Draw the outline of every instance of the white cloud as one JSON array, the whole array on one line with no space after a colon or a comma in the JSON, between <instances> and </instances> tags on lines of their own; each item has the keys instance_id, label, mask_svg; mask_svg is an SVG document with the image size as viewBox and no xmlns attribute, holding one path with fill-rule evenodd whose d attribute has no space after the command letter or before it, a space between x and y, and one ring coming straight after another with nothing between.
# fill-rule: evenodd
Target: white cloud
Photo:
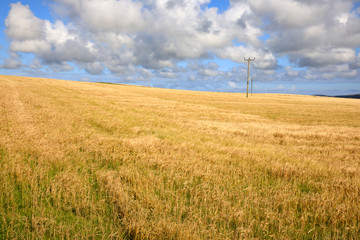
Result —
<instances>
[{"instance_id":1,"label":"white cloud","mask_svg":"<svg viewBox=\"0 0 360 240\"><path fill-rule=\"evenodd\" d=\"M0 65L0 68L11 69L17 69L23 66L21 59L19 55L15 53L11 53L9 57L5 59L3 64Z\"/></svg>"},{"instance_id":2,"label":"white cloud","mask_svg":"<svg viewBox=\"0 0 360 240\"><path fill-rule=\"evenodd\" d=\"M280 84L274 89L280 90L284 90L286 88L281 84Z\"/></svg>"},{"instance_id":3,"label":"white cloud","mask_svg":"<svg viewBox=\"0 0 360 240\"><path fill-rule=\"evenodd\" d=\"M233 40L250 42L258 46L262 45L258 38L263 32L259 28L246 21L245 15L252 14L249 6L245 4L237 4L222 14L218 13L216 8L206 8L202 11L202 6L210 2L206 0L186 1L149 0L144 2L127 0L122 1L110 0L106 1L94 0L57 0L57 9L61 9L61 15L66 17L72 21L66 25L59 20L54 23L34 17L28 6L24 6L20 3L13 5L9 13L9 19L23 19L20 10L30 16L26 20L27 25L40 25L36 39L28 39L13 33L9 30L8 36L13 39L11 46L11 51L33 53L42 59L44 63L59 63L67 61L73 61L81 63L88 63L100 61L109 69L116 72L119 64L124 66L139 65L146 68L159 69L166 67L175 67L177 62L186 59L206 58L211 51L222 55L221 49L225 49L233 45ZM262 55L263 60L256 63L259 68L274 68L276 61L275 57L270 53L265 53L260 49L256 56ZM203 75L210 76L217 76L218 72L207 69L203 71ZM7 29L16 29L16 22L8 20ZM257 52L250 45L248 52ZM98 72L90 70L85 67L90 72Z\"/></svg>"},{"instance_id":4,"label":"white cloud","mask_svg":"<svg viewBox=\"0 0 360 240\"><path fill-rule=\"evenodd\" d=\"M310 24L319 18L319 14L321 16L325 14L325 9L322 7L315 8L308 4L304 2L300 2L292 0L270 0L272 1L264 0L252 0L248 1L251 7L251 9L255 10L258 14L270 16L275 24L288 28L300 28L306 26Z\"/></svg>"},{"instance_id":5,"label":"white cloud","mask_svg":"<svg viewBox=\"0 0 360 240\"><path fill-rule=\"evenodd\" d=\"M277 85L275 88L269 89L266 90L269 92L292 92L296 91L296 86L294 85L289 86L285 86L281 84Z\"/></svg>"},{"instance_id":6,"label":"white cloud","mask_svg":"<svg viewBox=\"0 0 360 240\"><path fill-rule=\"evenodd\" d=\"M110 0L105 1L101 0L55 0L59 3L63 4L68 8L60 8L63 10L62 14L66 14L70 16L76 16L73 18L77 19L90 28L91 31L100 32L136 32L143 29L146 25L142 13L143 4L139 1L123 0L122 1Z\"/></svg>"},{"instance_id":7,"label":"white cloud","mask_svg":"<svg viewBox=\"0 0 360 240\"><path fill-rule=\"evenodd\" d=\"M57 45L62 44L69 40L76 40L77 36L73 33L72 35L70 32L69 27L65 26L63 22L59 21L54 21L56 22L52 25L49 21L45 21L44 32L46 33L45 36L45 40L50 43ZM76 30L75 28L74 31Z\"/></svg>"},{"instance_id":8,"label":"white cloud","mask_svg":"<svg viewBox=\"0 0 360 240\"><path fill-rule=\"evenodd\" d=\"M357 78L360 66L360 58L354 50L360 47L360 18L355 11L351 11L353 7L353 0L328 0L324 1L308 0L231 0L229 8L221 13L215 8L206 7L210 0L77 0L49 0L55 3L53 10L58 13L54 22L40 19L34 15L29 6L19 3L11 4L11 8L5 22L7 35L11 41L9 50L13 53L33 53L40 64L48 65L55 71L71 70L75 67L82 69L91 74L98 74L106 69L117 76L129 79L146 78L145 72L150 70L162 78L205 79L225 80L231 83L238 75L242 76L247 73L244 58L255 57L251 71L259 80L268 81L284 77L312 79ZM203 60L212 58L228 59L241 64L241 70L224 72L215 64L204 64ZM5 60L1 67L22 67L21 59L18 55ZM278 61L278 57L288 58L292 66L307 68L303 72L295 71L292 67L278 66L284 63ZM178 65L182 62L189 62L188 68L182 71ZM259 40L265 35L268 41Z\"/></svg>"},{"instance_id":9,"label":"white cloud","mask_svg":"<svg viewBox=\"0 0 360 240\"><path fill-rule=\"evenodd\" d=\"M355 62L352 63L348 66L352 69L360 69L360 53L359 53Z\"/></svg>"},{"instance_id":10,"label":"white cloud","mask_svg":"<svg viewBox=\"0 0 360 240\"><path fill-rule=\"evenodd\" d=\"M254 64L255 66L256 67L260 69L267 70L275 69L277 65L277 60L275 56L270 52L264 50L241 46L231 46L233 47L228 47L224 49L220 49L216 52L220 58L226 59L230 59L236 62L240 62L244 63L244 58L255 58Z\"/></svg>"},{"instance_id":11,"label":"white cloud","mask_svg":"<svg viewBox=\"0 0 360 240\"><path fill-rule=\"evenodd\" d=\"M22 5L19 1L18 3L14 3L10 5L11 9L5 21L6 31L7 35L11 38L19 40L33 40L35 39L40 40L43 36L44 21L34 16L28 5Z\"/></svg>"},{"instance_id":12,"label":"white cloud","mask_svg":"<svg viewBox=\"0 0 360 240\"><path fill-rule=\"evenodd\" d=\"M214 77L219 75L219 72L216 70L206 69L204 69L201 71L202 75L207 76Z\"/></svg>"},{"instance_id":13,"label":"white cloud","mask_svg":"<svg viewBox=\"0 0 360 240\"><path fill-rule=\"evenodd\" d=\"M335 18L340 24L346 25L349 19L350 15L348 13L344 13L339 15Z\"/></svg>"},{"instance_id":14,"label":"white cloud","mask_svg":"<svg viewBox=\"0 0 360 240\"><path fill-rule=\"evenodd\" d=\"M284 69L286 70L286 74L291 77L295 77L299 76L299 72L294 70L293 69L291 66L288 66Z\"/></svg>"},{"instance_id":15,"label":"white cloud","mask_svg":"<svg viewBox=\"0 0 360 240\"><path fill-rule=\"evenodd\" d=\"M10 46L10 50L15 52L34 53L41 53L48 52L51 50L51 46L46 41L42 40L25 40L21 41L16 40L12 41Z\"/></svg>"},{"instance_id":16,"label":"white cloud","mask_svg":"<svg viewBox=\"0 0 360 240\"><path fill-rule=\"evenodd\" d=\"M104 69L104 68L100 62L91 62L93 63L88 63L83 66L86 72L87 72L94 75L98 75L102 73Z\"/></svg>"},{"instance_id":17,"label":"white cloud","mask_svg":"<svg viewBox=\"0 0 360 240\"><path fill-rule=\"evenodd\" d=\"M32 62L29 66L29 67L33 69L38 70L42 68L42 65L39 59L38 58L34 58Z\"/></svg>"},{"instance_id":18,"label":"white cloud","mask_svg":"<svg viewBox=\"0 0 360 240\"><path fill-rule=\"evenodd\" d=\"M258 14L263 14L269 17L269 26L270 32L275 33L268 43L271 50L283 55L287 54L292 62L301 66L308 67L319 67L353 62L355 58L355 54L354 49L359 47L360 31L360 18L351 10L354 2L349 0L311 1L283 0L266 1L264 0L255 0L248 3L253 7L252 10Z\"/></svg>"},{"instance_id":19,"label":"white cloud","mask_svg":"<svg viewBox=\"0 0 360 240\"><path fill-rule=\"evenodd\" d=\"M55 63L63 67L55 67L54 69L72 70L73 68L67 67L65 61L88 62L92 62L96 60L97 50L95 46L90 41L82 39L82 38L76 28L71 25L65 26L61 21L56 21L53 25L47 20L41 20L34 16L29 7L30 6L24 6L19 2L15 4L11 4L11 8L6 21L7 32L8 37L12 39L10 46L10 50L14 52L34 53L44 61L42 62L51 64Z\"/></svg>"},{"instance_id":20,"label":"white cloud","mask_svg":"<svg viewBox=\"0 0 360 240\"><path fill-rule=\"evenodd\" d=\"M229 86L232 88L237 88L237 84L234 82L228 82Z\"/></svg>"},{"instance_id":21,"label":"white cloud","mask_svg":"<svg viewBox=\"0 0 360 240\"><path fill-rule=\"evenodd\" d=\"M319 80L324 79L328 81L330 80L337 79L346 79L347 81L352 79L356 81L356 80L360 80L356 77L358 77L358 70L354 69L353 69L348 65L350 64L342 64L340 65L333 65L325 66L318 68L310 68L310 69L306 71L305 79L310 80Z\"/></svg>"},{"instance_id":22,"label":"white cloud","mask_svg":"<svg viewBox=\"0 0 360 240\"><path fill-rule=\"evenodd\" d=\"M305 79L309 80L313 80L317 78L315 74L312 73L312 71L306 71Z\"/></svg>"},{"instance_id":23,"label":"white cloud","mask_svg":"<svg viewBox=\"0 0 360 240\"><path fill-rule=\"evenodd\" d=\"M62 63L54 63L50 65L48 65L51 70L55 72L71 71L74 70L74 67L70 65L71 64L64 62L60 62Z\"/></svg>"},{"instance_id":24,"label":"white cloud","mask_svg":"<svg viewBox=\"0 0 360 240\"><path fill-rule=\"evenodd\" d=\"M322 66L347 63L355 61L356 57L355 52L353 49L343 48L329 48L327 49L316 49L313 51L304 52L298 62L300 66Z\"/></svg>"},{"instance_id":25,"label":"white cloud","mask_svg":"<svg viewBox=\"0 0 360 240\"><path fill-rule=\"evenodd\" d=\"M326 79L339 78L352 78L356 76L357 76L357 70L351 69L350 69L348 64L342 64L344 65L339 65L326 67L319 70L322 72L321 77Z\"/></svg>"},{"instance_id":26,"label":"white cloud","mask_svg":"<svg viewBox=\"0 0 360 240\"><path fill-rule=\"evenodd\" d=\"M161 71L159 74L161 77L166 78L174 79L177 78L177 73L164 71Z\"/></svg>"}]
</instances>

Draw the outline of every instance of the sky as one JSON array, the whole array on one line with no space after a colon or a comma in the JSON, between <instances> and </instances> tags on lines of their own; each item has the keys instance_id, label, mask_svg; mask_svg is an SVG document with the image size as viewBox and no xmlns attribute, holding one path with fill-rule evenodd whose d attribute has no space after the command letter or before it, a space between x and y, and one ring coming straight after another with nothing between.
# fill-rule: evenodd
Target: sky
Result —
<instances>
[{"instance_id":1,"label":"sky","mask_svg":"<svg viewBox=\"0 0 360 240\"><path fill-rule=\"evenodd\" d=\"M246 87L248 66L243 58L255 58L250 67L250 77L254 83L254 92L263 93L313 94L340 95L360 93L360 1L340 0L34 0L13 1L7 0L0 0L0 74L63 79L80 81L121 83L165 88L223 92L246 92Z\"/></svg>"}]
</instances>

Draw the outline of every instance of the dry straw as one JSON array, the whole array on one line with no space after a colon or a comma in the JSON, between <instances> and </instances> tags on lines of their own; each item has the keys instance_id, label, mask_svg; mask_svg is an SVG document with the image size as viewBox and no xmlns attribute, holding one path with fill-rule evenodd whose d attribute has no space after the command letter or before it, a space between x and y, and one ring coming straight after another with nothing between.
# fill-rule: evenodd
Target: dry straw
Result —
<instances>
[{"instance_id":1,"label":"dry straw","mask_svg":"<svg viewBox=\"0 0 360 240\"><path fill-rule=\"evenodd\" d=\"M140 87L5 76L0 77L0 239L52 238L85 239L234 239L244 238L267 239L359 239L360 230L360 102L356 100L268 94L255 94L250 100L241 94L180 91Z\"/></svg>"}]
</instances>

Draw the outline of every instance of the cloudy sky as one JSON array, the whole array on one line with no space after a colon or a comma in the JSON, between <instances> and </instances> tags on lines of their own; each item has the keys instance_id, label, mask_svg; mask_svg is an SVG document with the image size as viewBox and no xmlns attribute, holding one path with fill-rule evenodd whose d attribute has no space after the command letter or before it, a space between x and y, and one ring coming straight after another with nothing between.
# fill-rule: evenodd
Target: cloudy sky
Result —
<instances>
[{"instance_id":1,"label":"cloudy sky","mask_svg":"<svg viewBox=\"0 0 360 240\"><path fill-rule=\"evenodd\" d=\"M0 74L43 77L85 81L102 81L129 84L146 85L150 82L151 86L181 89L213 91L244 92L246 88L247 66L243 58L257 58L251 65L251 74L256 92L269 92L307 94L351 94L360 92L360 2L348 0L35 0L12 1L1 0L0 7L1 28L0 39Z\"/></svg>"}]
</instances>

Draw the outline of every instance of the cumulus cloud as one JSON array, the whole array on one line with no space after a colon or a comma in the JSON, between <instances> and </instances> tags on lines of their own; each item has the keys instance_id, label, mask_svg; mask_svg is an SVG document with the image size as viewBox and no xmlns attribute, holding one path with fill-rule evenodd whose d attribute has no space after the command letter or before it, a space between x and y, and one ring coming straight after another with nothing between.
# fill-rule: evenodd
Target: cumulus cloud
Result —
<instances>
[{"instance_id":1,"label":"cumulus cloud","mask_svg":"<svg viewBox=\"0 0 360 240\"><path fill-rule=\"evenodd\" d=\"M330 66L319 69L320 74L321 72L321 77L326 79L339 78L352 78L356 76L357 75L357 71L348 67L350 66L346 64L342 64L344 65Z\"/></svg>"},{"instance_id":2,"label":"cumulus cloud","mask_svg":"<svg viewBox=\"0 0 360 240\"><path fill-rule=\"evenodd\" d=\"M175 73L171 71L166 70L162 70L161 72L160 70L159 76L161 77L173 79L177 78L177 73Z\"/></svg>"},{"instance_id":3,"label":"cumulus cloud","mask_svg":"<svg viewBox=\"0 0 360 240\"><path fill-rule=\"evenodd\" d=\"M295 77L299 76L299 72L294 70L293 69L291 66L287 66L285 70L286 70L286 75L290 77Z\"/></svg>"},{"instance_id":4,"label":"cumulus cloud","mask_svg":"<svg viewBox=\"0 0 360 240\"><path fill-rule=\"evenodd\" d=\"M343 48L334 48L332 49L317 49L314 51L304 52L299 58L298 62L299 66L323 66L330 65L347 63L355 61L356 58L355 51L351 49Z\"/></svg>"},{"instance_id":5,"label":"cumulus cloud","mask_svg":"<svg viewBox=\"0 0 360 240\"><path fill-rule=\"evenodd\" d=\"M228 85L232 88L234 89L237 88L237 84L234 82L228 82Z\"/></svg>"},{"instance_id":6,"label":"cumulus cloud","mask_svg":"<svg viewBox=\"0 0 360 240\"><path fill-rule=\"evenodd\" d=\"M143 5L140 1L123 0L119 1L115 0L99 1L101 0L56 0L57 4L54 8L59 14L67 16L83 25L87 27L92 31L99 32L124 32L128 33L140 31L146 26L145 20L142 13Z\"/></svg>"},{"instance_id":7,"label":"cumulus cloud","mask_svg":"<svg viewBox=\"0 0 360 240\"><path fill-rule=\"evenodd\" d=\"M236 46L232 46L224 49L220 49L216 51L218 56L221 58L226 59L230 59L236 62L244 62L244 58L249 58L247 57L255 58L254 64L257 68L265 70L271 70L276 68L277 66L277 60L275 56L269 51L262 49L256 49L252 47Z\"/></svg>"},{"instance_id":8,"label":"cumulus cloud","mask_svg":"<svg viewBox=\"0 0 360 240\"><path fill-rule=\"evenodd\" d=\"M43 36L43 31L44 21L34 16L28 5L24 6L20 2L11 4L11 9L5 21L6 31L7 35L11 38L19 40L28 40L41 39Z\"/></svg>"},{"instance_id":9,"label":"cumulus cloud","mask_svg":"<svg viewBox=\"0 0 360 240\"><path fill-rule=\"evenodd\" d=\"M11 69L17 69L23 66L21 59L19 55L15 53L11 53L9 57L4 60L3 64L0 65L0 68Z\"/></svg>"},{"instance_id":10,"label":"cumulus cloud","mask_svg":"<svg viewBox=\"0 0 360 240\"><path fill-rule=\"evenodd\" d=\"M14 52L34 53L43 53L48 52L51 50L51 46L46 41L35 39L37 40L16 40L12 41L10 46L10 50Z\"/></svg>"},{"instance_id":11,"label":"cumulus cloud","mask_svg":"<svg viewBox=\"0 0 360 240\"><path fill-rule=\"evenodd\" d=\"M66 61L85 62L92 62L96 60L97 49L91 41L83 39L77 29L71 25L66 26L63 22L57 21L53 24L46 20L42 20L34 16L28 5L23 5L19 2L11 5L10 11L6 20L6 32L8 37L12 39L10 46L10 50L13 52L33 53L42 59L44 63L64 65ZM62 69L70 70L69 66Z\"/></svg>"},{"instance_id":12,"label":"cumulus cloud","mask_svg":"<svg viewBox=\"0 0 360 240\"><path fill-rule=\"evenodd\" d=\"M229 71L225 71L220 69L220 67L216 62L212 61L206 63L199 61L192 61L188 63L187 68L181 68L180 71L183 74L187 74L189 80L195 80L195 79L208 81L212 79L212 80L216 80L220 81L225 80L231 80L231 79L234 75L231 70Z\"/></svg>"},{"instance_id":13,"label":"cumulus cloud","mask_svg":"<svg viewBox=\"0 0 360 240\"><path fill-rule=\"evenodd\" d=\"M43 53L40 53L40 55L47 63L62 62L67 61L88 62L92 62L96 60L96 50L92 51L91 46L83 45L85 44L74 40L68 40L62 44L54 45L51 51L47 51Z\"/></svg>"},{"instance_id":14,"label":"cumulus cloud","mask_svg":"<svg viewBox=\"0 0 360 240\"><path fill-rule=\"evenodd\" d=\"M221 13L215 8L208 7L210 0L79 0L51 0L56 20L52 22L35 16L29 6L19 3L13 3L5 21L7 37L11 40L9 49L12 54L23 53L32 53L39 63L55 71L69 71L76 67L94 75L99 74L107 70L117 76L127 79L147 78L147 72L153 73L155 77L187 79L225 79L229 82L234 82L235 76L244 75L246 70L245 64L239 64L238 72L220 70L216 64L202 63L215 58L226 59L238 63L244 63L244 58L255 57L256 61L252 63L255 75L265 81L275 79L279 69L284 70L286 76L294 78L303 77L307 79L354 78L358 76L360 61L355 49L360 48L360 25L359 8L353 11L353 0L329 0L325 1L307 0L230 0L230 7ZM15 68L23 66L20 55L14 55L3 62L2 67ZM306 74L285 66L279 67L278 57L287 57L292 66L308 68ZM187 69L181 71L179 64L188 63Z\"/></svg>"},{"instance_id":15,"label":"cumulus cloud","mask_svg":"<svg viewBox=\"0 0 360 240\"><path fill-rule=\"evenodd\" d=\"M350 63L355 60L355 53L354 49L359 47L360 31L360 18L351 10L353 6L353 1L346 0L344 1L337 0L327 1L307 1L285 0L275 0L270 2L263 0L248 1L252 7L253 11L259 14L263 14L269 18L267 29L272 36L268 43L270 50L283 55L288 55L291 61L304 67L310 67L317 66L319 67L337 64Z\"/></svg>"},{"instance_id":16,"label":"cumulus cloud","mask_svg":"<svg viewBox=\"0 0 360 240\"><path fill-rule=\"evenodd\" d=\"M47 66L53 71L56 72L70 71L74 70L74 67L68 63L64 62L59 62L61 63L53 63L50 65Z\"/></svg>"},{"instance_id":17,"label":"cumulus cloud","mask_svg":"<svg viewBox=\"0 0 360 240\"><path fill-rule=\"evenodd\" d=\"M103 65L99 62L91 62L93 63L88 63L83 66L83 67L85 70L87 72L93 75L98 75L102 73L104 69Z\"/></svg>"},{"instance_id":18,"label":"cumulus cloud","mask_svg":"<svg viewBox=\"0 0 360 240\"><path fill-rule=\"evenodd\" d=\"M341 79L349 81L350 80L359 80L358 77L358 73L357 69L354 69L349 66L349 64L343 64L339 65L334 65L326 66L318 68L309 68L306 72L304 78L308 80L324 80L331 81Z\"/></svg>"},{"instance_id":19,"label":"cumulus cloud","mask_svg":"<svg viewBox=\"0 0 360 240\"><path fill-rule=\"evenodd\" d=\"M360 53L359 53L355 62L352 63L348 66L352 69L360 69Z\"/></svg>"}]
</instances>

